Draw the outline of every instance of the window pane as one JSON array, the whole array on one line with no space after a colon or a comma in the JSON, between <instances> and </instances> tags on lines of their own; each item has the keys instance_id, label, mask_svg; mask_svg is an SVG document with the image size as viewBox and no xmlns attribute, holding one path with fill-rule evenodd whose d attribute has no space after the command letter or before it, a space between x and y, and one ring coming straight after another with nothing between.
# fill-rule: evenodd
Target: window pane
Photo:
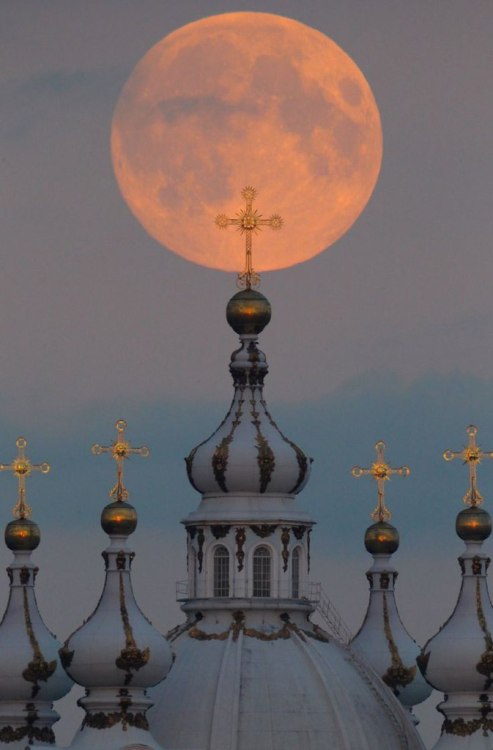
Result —
<instances>
[{"instance_id":1,"label":"window pane","mask_svg":"<svg viewBox=\"0 0 493 750\"><path fill-rule=\"evenodd\" d=\"M229 597L229 552L224 546L220 546L215 549L214 556L214 597Z\"/></svg>"},{"instance_id":2,"label":"window pane","mask_svg":"<svg viewBox=\"0 0 493 750\"><path fill-rule=\"evenodd\" d=\"M271 560L270 551L265 547L260 547L255 550L253 557L253 597L270 597L271 573Z\"/></svg>"}]
</instances>

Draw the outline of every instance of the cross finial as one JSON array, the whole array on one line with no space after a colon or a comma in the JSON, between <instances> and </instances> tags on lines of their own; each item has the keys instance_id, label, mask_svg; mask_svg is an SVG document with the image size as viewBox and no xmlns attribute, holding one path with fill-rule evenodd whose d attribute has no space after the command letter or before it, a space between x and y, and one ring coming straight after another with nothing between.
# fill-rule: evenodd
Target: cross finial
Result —
<instances>
[{"instance_id":1,"label":"cross finial","mask_svg":"<svg viewBox=\"0 0 493 750\"><path fill-rule=\"evenodd\" d=\"M476 438L478 430L474 425L469 425L466 430L468 437L468 445L460 451L454 452L450 450L446 450L443 454L443 458L448 461L458 458L462 459L463 463L468 465L469 471L469 488L463 498L464 503L474 507L480 505L484 500L477 487L477 467L483 458L493 458L493 451L484 451L477 445Z\"/></svg>"},{"instance_id":2,"label":"cross finial","mask_svg":"<svg viewBox=\"0 0 493 750\"><path fill-rule=\"evenodd\" d=\"M245 201L245 208L238 211L235 218L230 218L224 214L219 214L215 220L216 225L221 229L225 229L230 225L236 225L241 234L245 234L246 243L245 256L245 264L243 272L238 274L237 285L241 288L245 288L249 289L260 284L260 275L254 271L252 263L252 234L259 232L262 226L269 226L274 230L278 230L282 228L283 220L279 214L273 214L269 219L264 219L253 206L253 202L256 196L256 189L251 186L247 186L242 190L241 194Z\"/></svg>"},{"instance_id":3,"label":"cross finial","mask_svg":"<svg viewBox=\"0 0 493 750\"><path fill-rule=\"evenodd\" d=\"M13 508L13 514L15 518L21 519L30 518L32 511L31 507L27 504L26 500L25 479L34 471L38 471L44 474L48 473L51 467L48 463L44 462L40 464L32 464L25 454L25 449L28 443L23 437L19 437L16 441L16 445L18 449L18 456L9 464L0 463L0 471L10 471L18 478L18 496L17 501Z\"/></svg>"},{"instance_id":4,"label":"cross finial","mask_svg":"<svg viewBox=\"0 0 493 750\"><path fill-rule=\"evenodd\" d=\"M92 447L93 454L98 455L108 452L117 464L117 481L109 493L110 498L121 502L128 499L129 494L123 483L124 461L134 454L146 457L150 454L148 446L133 447L125 437L125 432L127 425L126 420L120 419L115 424L115 428L117 432L116 439L112 442L110 446L103 446L95 443Z\"/></svg>"},{"instance_id":5,"label":"cross finial","mask_svg":"<svg viewBox=\"0 0 493 750\"><path fill-rule=\"evenodd\" d=\"M397 468L393 468L385 461L385 442L379 441L375 444L376 456L376 461L372 464L370 468L362 468L358 466L353 467L352 471L352 475L357 478L366 475L372 476L377 483L378 502L370 517L376 521L388 521L391 517L391 513L385 504L384 493L384 484L393 475L398 475L404 478L410 475L410 469L406 466L402 466Z\"/></svg>"}]
</instances>

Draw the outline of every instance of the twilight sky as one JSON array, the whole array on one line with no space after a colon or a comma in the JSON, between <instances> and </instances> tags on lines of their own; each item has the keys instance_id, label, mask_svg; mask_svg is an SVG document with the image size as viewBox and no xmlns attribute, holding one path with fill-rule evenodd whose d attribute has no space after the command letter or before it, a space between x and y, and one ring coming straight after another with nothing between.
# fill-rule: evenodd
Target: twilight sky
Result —
<instances>
[{"instance_id":1,"label":"twilight sky","mask_svg":"<svg viewBox=\"0 0 493 750\"><path fill-rule=\"evenodd\" d=\"M440 456L445 448L461 449L468 423L476 423L483 448L493 449L493 348L488 344L493 317L491 173L493 103L491 98L493 9L489 0L436 0L432 3L389 0L236 1L93 0L77 3L19 0L0 7L0 219L2 250L0 284L3 354L0 370L0 460L11 460L19 433L29 439L28 456L53 463L52 474L30 480L27 493L45 537L36 557L41 567L38 602L48 624L64 639L94 607L103 581L99 552L106 542L97 522L114 474L108 458L90 456L90 444L112 440L114 420L126 417L132 442L151 446L150 459L135 459L128 470L128 484L141 518L135 537L137 599L163 630L182 618L173 600L174 580L184 577L184 542L178 523L199 501L185 478L183 456L215 428L230 402L229 354L237 343L224 318L226 300L235 292L234 276L192 265L165 250L145 233L122 201L111 168L109 140L111 118L120 90L137 61L157 41L175 28L203 16L235 10L264 11L294 17L332 37L359 65L372 87L383 120L384 154L381 175L367 209L347 235L325 253L305 264L263 276L262 290L273 304L273 321L260 340L271 366L265 394L281 428L315 458L311 482L299 500L319 522L315 534L313 579L320 579L350 626L357 629L367 603L364 571L370 563L361 543L376 493L369 481L351 479L350 466L370 463L376 439L386 440L390 461L411 466L411 478L392 481L387 494L403 542L394 562L400 570L399 603L404 623L421 644L434 633L453 608L458 585L457 556L462 548L452 529L466 486L466 471L459 465L446 465ZM12 478L0 476L4 523L16 496ZM493 466L480 466L479 484L487 501L493 497ZM435 737L436 723L424 721L424 735ZM0 601L6 600L7 580L0 587ZM74 580L81 594L73 598Z\"/></svg>"}]
</instances>

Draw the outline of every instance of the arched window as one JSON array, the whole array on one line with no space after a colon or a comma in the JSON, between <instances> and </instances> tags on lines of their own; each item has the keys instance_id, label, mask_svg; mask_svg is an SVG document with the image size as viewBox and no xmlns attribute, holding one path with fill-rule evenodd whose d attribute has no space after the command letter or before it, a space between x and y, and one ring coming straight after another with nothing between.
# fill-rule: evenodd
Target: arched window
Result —
<instances>
[{"instance_id":1,"label":"arched window","mask_svg":"<svg viewBox=\"0 0 493 750\"><path fill-rule=\"evenodd\" d=\"M213 581L214 597L229 597L229 552L225 546L221 545L215 548L214 553L214 564Z\"/></svg>"},{"instance_id":2,"label":"arched window","mask_svg":"<svg viewBox=\"0 0 493 750\"><path fill-rule=\"evenodd\" d=\"M296 599L300 598L300 550L298 546L292 551L291 566L291 579L292 597Z\"/></svg>"},{"instance_id":3,"label":"arched window","mask_svg":"<svg viewBox=\"0 0 493 750\"><path fill-rule=\"evenodd\" d=\"M269 597L271 589L271 555L269 549L264 546L260 546L255 551L253 555L253 597Z\"/></svg>"}]
</instances>

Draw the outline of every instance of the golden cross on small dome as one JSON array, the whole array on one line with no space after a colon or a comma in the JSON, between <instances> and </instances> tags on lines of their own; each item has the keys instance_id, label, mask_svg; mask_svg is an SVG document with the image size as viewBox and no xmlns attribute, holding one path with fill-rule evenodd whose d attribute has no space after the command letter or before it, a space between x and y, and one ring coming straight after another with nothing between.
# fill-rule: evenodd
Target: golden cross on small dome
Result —
<instances>
[{"instance_id":1,"label":"golden cross on small dome","mask_svg":"<svg viewBox=\"0 0 493 750\"><path fill-rule=\"evenodd\" d=\"M269 226L274 230L280 230L283 224L283 220L279 214L273 214L270 218L265 219L258 213L257 209L253 209L253 203L257 192L255 188L251 186L247 186L240 192L245 201L245 208L236 213L236 218L230 218L224 214L219 214L215 220L216 225L221 229L225 229L230 225L237 226L240 233L246 235L246 241L245 264L243 272L238 274L237 283L239 287L249 289L260 284L260 276L254 271L252 263L252 234L260 231L262 226Z\"/></svg>"},{"instance_id":2,"label":"golden cross on small dome","mask_svg":"<svg viewBox=\"0 0 493 750\"><path fill-rule=\"evenodd\" d=\"M25 480L33 471L38 471L44 474L48 473L51 467L48 463L44 462L40 464L32 464L25 454L25 449L28 443L23 437L19 437L16 441L16 445L18 449L18 456L9 464L0 463L0 471L10 471L18 478L18 498L16 503L13 508L13 514L15 518L22 519L29 518L33 511L26 501Z\"/></svg>"},{"instance_id":3,"label":"golden cross on small dome","mask_svg":"<svg viewBox=\"0 0 493 750\"><path fill-rule=\"evenodd\" d=\"M478 430L474 425L469 425L466 430L468 437L468 445L460 451L454 452L450 450L446 450L443 454L443 458L447 461L451 461L457 458L462 459L463 463L468 465L470 486L463 498L464 503L474 507L480 505L484 500L477 487L477 467L483 458L493 458L493 451L484 451L477 445L476 438Z\"/></svg>"},{"instance_id":4,"label":"golden cross on small dome","mask_svg":"<svg viewBox=\"0 0 493 750\"><path fill-rule=\"evenodd\" d=\"M352 475L357 478L366 475L372 476L377 482L378 501L377 505L371 514L371 518L376 521L388 521L391 517L391 513L385 504L384 493L384 487L385 481L389 480L391 476L398 475L404 478L410 475L410 469L406 466L396 468L392 468L385 460L385 442L379 441L375 444L376 456L376 461L372 464L370 468L362 468L358 466L353 467L352 471Z\"/></svg>"},{"instance_id":5,"label":"golden cross on small dome","mask_svg":"<svg viewBox=\"0 0 493 750\"><path fill-rule=\"evenodd\" d=\"M146 458L149 454L149 449L147 446L133 447L125 437L125 432L127 425L126 420L120 419L115 424L115 428L117 432L116 439L112 442L110 446L103 446L95 443L92 447L93 454L100 455L108 452L117 464L117 481L113 488L109 491L109 496L115 500L121 502L127 500L129 494L123 483L124 461L132 455L139 455Z\"/></svg>"}]
</instances>

